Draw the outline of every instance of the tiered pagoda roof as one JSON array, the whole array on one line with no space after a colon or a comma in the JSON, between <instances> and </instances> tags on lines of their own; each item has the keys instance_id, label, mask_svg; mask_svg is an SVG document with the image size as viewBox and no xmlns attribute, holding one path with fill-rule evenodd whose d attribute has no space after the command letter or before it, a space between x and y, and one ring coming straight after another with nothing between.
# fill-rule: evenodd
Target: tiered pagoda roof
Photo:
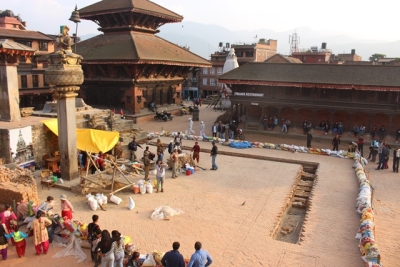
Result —
<instances>
[{"instance_id":1,"label":"tiered pagoda roof","mask_svg":"<svg viewBox=\"0 0 400 267\"><path fill-rule=\"evenodd\" d=\"M82 64L157 64L187 66L200 67L211 67L210 62L199 56L177 45L171 43L155 35L158 31L157 28L166 23L179 22L183 19L183 17L148 0L104 0L79 10L81 18L91 20L100 26L99 30L105 33L84 41L77 44L77 53L84 57Z\"/></svg>"}]
</instances>

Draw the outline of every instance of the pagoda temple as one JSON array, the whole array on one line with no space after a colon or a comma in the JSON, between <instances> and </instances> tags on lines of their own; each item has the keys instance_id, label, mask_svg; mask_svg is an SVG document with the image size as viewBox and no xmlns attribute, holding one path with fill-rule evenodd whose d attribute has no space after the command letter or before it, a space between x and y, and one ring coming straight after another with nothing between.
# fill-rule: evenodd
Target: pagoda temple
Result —
<instances>
[{"instance_id":1,"label":"pagoda temple","mask_svg":"<svg viewBox=\"0 0 400 267\"><path fill-rule=\"evenodd\" d=\"M105 33L76 44L76 53L83 56L82 66L85 77L85 81L81 88L82 97L91 105L100 105L110 107L119 107L130 110L132 114L139 114L141 109L147 108L149 103L154 101L157 106L180 103L181 97L182 82L186 79L188 73L195 68L211 67L210 62L183 48L154 35L159 32L158 28L167 23L181 22L183 17L148 0L104 0L79 10L81 19L91 20L100 26L99 31Z\"/></svg>"}]
</instances>

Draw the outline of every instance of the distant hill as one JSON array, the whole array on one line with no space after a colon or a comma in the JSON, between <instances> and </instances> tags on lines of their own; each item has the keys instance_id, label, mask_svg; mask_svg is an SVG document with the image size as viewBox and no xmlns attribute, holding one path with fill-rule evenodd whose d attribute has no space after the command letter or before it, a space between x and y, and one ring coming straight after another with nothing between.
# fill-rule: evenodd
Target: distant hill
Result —
<instances>
[{"instance_id":1,"label":"distant hill","mask_svg":"<svg viewBox=\"0 0 400 267\"><path fill-rule=\"evenodd\" d=\"M211 54L218 50L218 42L236 44L245 43L250 44L261 38L278 40L278 52L282 54L289 54L289 37L294 31L278 32L268 29L262 29L255 31L233 31L217 25L209 25L198 23L187 21L189 22L167 24L161 27L159 36L173 43L183 46L189 46L191 51L209 60ZM385 54L389 57L400 57L400 41L390 42L381 42L377 40L362 40L358 39L334 32L326 31L316 31L306 27L302 27L295 29L300 37L300 48L309 48L312 46L316 46L320 47L322 42L327 42L327 49L331 49L333 54L350 53L352 49L356 49L356 54L360 55L366 61L372 54L377 53Z\"/></svg>"}]
</instances>

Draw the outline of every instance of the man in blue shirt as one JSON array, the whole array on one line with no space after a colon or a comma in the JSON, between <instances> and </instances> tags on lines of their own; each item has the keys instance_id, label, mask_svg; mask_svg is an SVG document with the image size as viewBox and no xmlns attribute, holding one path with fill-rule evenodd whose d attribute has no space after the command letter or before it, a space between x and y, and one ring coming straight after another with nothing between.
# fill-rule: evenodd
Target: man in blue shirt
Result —
<instances>
[{"instance_id":1,"label":"man in blue shirt","mask_svg":"<svg viewBox=\"0 0 400 267\"><path fill-rule=\"evenodd\" d=\"M212 264L212 259L210 256L207 251L200 249L203 247L202 246L201 242L196 242L194 248L195 246L196 251L191 257L190 261L187 267L206 267Z\"/></svg>"},{"instance_id":2,"label":"man in blue shirt","mask_svg":"<svg viewBox=\"0 0 400 267\"><path fill-rule=\"evenodd\" d=\"M178 250L180 246L180 243L178 242L174 242L172 246L173 248L174 249L170 251L165 254L161 260L162 266L167 267L184 267L185 265L183 257Z\"/></svg>"}]
</instances>

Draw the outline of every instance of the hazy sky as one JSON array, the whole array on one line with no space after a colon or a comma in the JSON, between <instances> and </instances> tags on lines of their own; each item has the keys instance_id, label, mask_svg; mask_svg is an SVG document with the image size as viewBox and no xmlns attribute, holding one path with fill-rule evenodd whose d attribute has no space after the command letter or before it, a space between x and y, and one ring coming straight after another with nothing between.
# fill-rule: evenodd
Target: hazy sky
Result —
<instances>
[{"instance_id":1,"label":"hazy sky","mask_svg":"<svg viewBox=\"0 0 400 267\"><path fill-rule=\"evenodd\" d=\"M370 0L338 0L334 1L284 0L279 1L251 0L242 1L234 0L229 1L213 0L154 0L154 2L184 16L184 21L192 21L207 24L216 24L232 30L255 30L263 28L267 28L277 31L291 30L300 27L307 26L315 30L325 29L340 34L345 34L355 38L388 41L400 40L400 32L397 11L400 5L397 1L391 0L374 1ZM60 25L68 25L75 29L74 24L68 20L77 2L79 9L99 1L97 0L17 0L10 1L2 0L1 9L10 9L16 14L20 14L23 20L27 21L28 29L41 31L47 33L58 33ZM78 35L96 33L97 25L90 21L83 21L79 24ZM267 38L274 38L272 35Z\"/></svg>"}]
</instances>

